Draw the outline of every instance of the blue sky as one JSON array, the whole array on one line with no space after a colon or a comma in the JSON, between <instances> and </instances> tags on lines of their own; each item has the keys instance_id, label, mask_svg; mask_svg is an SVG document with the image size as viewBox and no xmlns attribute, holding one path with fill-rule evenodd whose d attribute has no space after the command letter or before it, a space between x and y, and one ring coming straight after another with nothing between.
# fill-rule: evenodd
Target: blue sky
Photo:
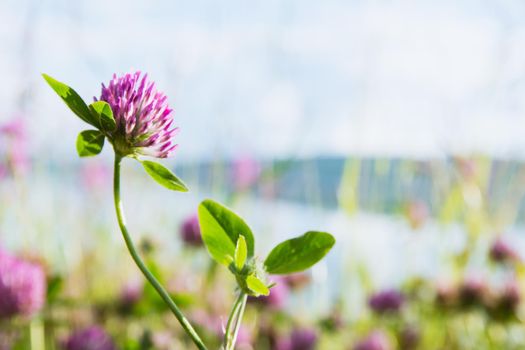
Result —
<instances>
[{"instance_id":1,"label":"blue sky","mask_svg":"<svg viewBox=\"0 0 525 350\"><path fill-rule=\"evenodd\" d=\"M504 157L522 157L525 153L525 37L525 3L519 0L493 1L255 1L226 1L68 1L5 0L0 3L0 71L5 86L0 91L0 121L9 119L23 108L29 122L35 150L45 150L58 157L74 155L74 139L83 126L63 106L38 76L43 71L72 85L86 99L99 94L100 82L109 80L112 73L140 69L148 73L168 95L180 126L178 158L189 160L213 157L229 157L248 153L266 157L364 154L418 157L439 157L454 152L481 152ZM24 90L32 97L21 108L19 101Z\"/></svg>"}]
</instances>

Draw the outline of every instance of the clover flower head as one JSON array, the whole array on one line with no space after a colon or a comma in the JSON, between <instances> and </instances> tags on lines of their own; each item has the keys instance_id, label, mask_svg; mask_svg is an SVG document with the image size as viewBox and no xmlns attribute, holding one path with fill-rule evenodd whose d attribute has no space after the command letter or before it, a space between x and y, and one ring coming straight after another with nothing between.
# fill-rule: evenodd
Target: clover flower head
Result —
<instances>
[{"instance_id":1,"label":"clover flower head","mask_svg":"<svg viewBox=\"0 0 525 350\"><path fill-rule=\"evenodd\" d=\"M490 248L489 255L492 261L500 263L507 262L516 261L520 260L519 254L510 245L500 238L499 238L493 242Z\"/></svg>"},{"instance_id":2,"label":"clover flower head","mask_svg":"<svg viewBox=\"0 0 525 350\"><path fill-rule=\"evenodd\" d=\"M184 243L190 246L199 247L203 244L199 222L197 215L191 215L184 220L180 228L180 235Z\"/></svg>"},{"instance_id":3,"label":"clover flower head","mask_svg":"<svg viewBox=\"0 0 525 350\"><path fill-rule=\"evenodd\" d=\"M317 343L317 333L315 330L308 328L298 328L293 330L290 336L290 350L314 350Z\"/></svg>"},{"instance_id":4,"label":"clover flower head","mask_svg":"<svg viewBox=\"0 0 525 350\"><path fill-rule=\"evenodd\" d=\"M397 312L401 307L404 301L404 297L399 291L392 289L388 289L376 293L372 295L369 299L368 304L372 310L378 313L393 312Z\"/></svg>"},{"instance_id":5,"label":"clover flower head","mask_svg":"<svg viewBox=\"0 0 525 350\"><path fill-rule=\"evenodd\" d=\"M45 303L46 283L45 272L41 265L18 258L4 251L0 251L0 318L9 318L15 316L24 316L28 317L39 311Z\"/></svg>"},{"instance_id":6,"label":"clover flower head","mask_svg":"<svg viewBox=\"0 0 525 350\"><path fill-rule=\"evenodd\" d=\"M108 136L112 142L116 152L123 156L139 154L162 158L170 157L177 145L173 141L173 137L179 128L173 127L173 110L169 108L166 95L156 90L154 82L149 81L146 75L138 71L134 73L128 73L118 77L114 74L112 79L106 87L103 83L99 100L107 102L111 107L116 124L116 130L108 132Z\"/></svg>"},{"instance_id":7,"label":"clover flower head","mask_svg":"<svg viewBox=\"0 0 525 350\"><path fill-rule=\"evenodd\" d=\"M139 302L143 295L144 291L144 286L142 280L131 280L126 282L121 289L120 294L118 300L118 307L119 311L125 314L131 312L134 306Z\"/></svg>"},{"instance_id":8,"label":"clover flower head","mask_svg":"<svg viewBox=\"0 0 525 350\"><path fill-rule=\"evenodd\" d=\"M461 306L465 307L482 306L484 305L489 293L488 285L482 278L469 276L459 285L458 290L458 296Z\"/></svg>"},{"instance_id":9,"label":"clover flower head","mask_svg":"<svg viewBox=\"0 0 525 350\"><path fill-rule=\"evenodd\" d=\"M521 300L521 293L519 288L518 281L512 280L505 284L500 294L498 299L497 306L500 312L505 315L510 315L516 313Z\"/></svg>"},{"instance_id":10,"label":"clover flower head","mask_svg":"<svg viewBox=\"0 0 525 350\"><path fill-rule=\"evenodd\" d=\"M68 339L64 342L63 347L66 350L115 350L116 348L111 337L99 326L90 326L90 327L83 329L77 331L70 335Z\"/></svg>"},{"instance_id":11,"label":"clover flower head","mask_svg":"<svg viewBox=\"0 0 525 350\"><path fill-rule=\"evenodd\" d=\"M421 338L421 332L415 325L409 325L402 329L399 335L399 342L400 348L408 350L415 349L417 348L420 342Z\"/></svg>"},{"instance_id":12,"label":"clover flower head","mask_svg":"<svg viewBox=\"0 0 525 350\"><path fill-rule=\"evenodd\" d=\"M353 349L356 350L388 350L392 349L392 348L387 337L383 332L379 331L373 331L373 332L356 344Z\"/></svg>"}]
</instances>

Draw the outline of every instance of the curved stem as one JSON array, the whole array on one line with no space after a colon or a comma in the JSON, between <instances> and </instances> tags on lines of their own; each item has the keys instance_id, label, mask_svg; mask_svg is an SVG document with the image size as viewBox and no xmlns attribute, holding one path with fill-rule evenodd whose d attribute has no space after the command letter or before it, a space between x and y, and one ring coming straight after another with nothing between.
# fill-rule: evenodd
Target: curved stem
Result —
<instances>
[{"instance_id":1,"label":"curved stem","mask_svg":"<svg viewBox=\"0 0 525 350\"><path fill-rule=\"evenodd\" d=\"M247 299L247 296L244 292L240 291L238 296L233 306L229 316L226 328L223 342L224 344L224 350L233 350L235 345L238 332L242 319Z\"/></svg>"},{"instance_id":2,"label":"curved stem","mask_svg":"<svg viewBox=\"0 0 525 350\"><path fill-rule=\"evenodd\" d=\"M126 221L124 215L123 208L120 196L120 168L122 157L115 155L114 170L114 200L118 223L120 228L128 250L134 261L145 277L155 289L173 313L185 331L192 340L199 350L208 350L189 322L171 298L168 293L148 269L136 250L126 226Z\"/></svg>"}]
</instances>

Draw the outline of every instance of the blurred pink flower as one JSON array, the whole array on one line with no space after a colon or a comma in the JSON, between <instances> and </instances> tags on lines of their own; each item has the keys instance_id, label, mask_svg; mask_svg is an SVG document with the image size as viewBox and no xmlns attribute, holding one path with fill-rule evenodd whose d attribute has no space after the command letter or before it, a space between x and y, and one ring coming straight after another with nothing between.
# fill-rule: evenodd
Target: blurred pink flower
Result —
<instances>
[{"instance_id":1,"label":"blurred pink flower","mask_svg":"<svg viewBox=\"0 0 525 350\"><path fill-rule=\"evenodd\" d=\"M311 350L315 349L317 343L318 337L317 333L315 330L308 328L297 328L292 331L290 338L291 342L291 350Z\"/></svg>"},{"instance_id":2,"label":"blurred pink flower","mask_svg":"<svg viewBox=\"0 0 525 350\"><path fill-rule=\"evenodd\" d=\"M388 289L386 290L380 291L374 294L369 298L368 303L371 309L375 312L380 314L384 313L393 312L398 312L401 308L403 304L405 299L403 295L398 291L394 289Z\"/></svg>"},{"instance_id":3,"label":"blurred pink flower","mask_svg":"<svg viewBox=\"0 0 525 350\"><path fill-rule=\"evenodd\" d=\"M458 295L459 301L461 306L465 307L484 306L486 302L488 295L489 291L488 286L485 280L479 277L470 276L465 278L458 288Z\"/></svg>"},{"instance_id":4,"label":"blurred pink flower","mask_svg":"<svg viewBox=\"0 0 525 350\"><path fill-rule=\"evenodd\" d=\"M421 339L421 332L416 326L410 325L405 327L400 331L399 338L400 347L404 350L408 350L417 349Z\"/></svg>"},{"instance_id":5,"label":"blurred pink flower","mask_svg":"<svg viewBox=\"0 0 525 350\"><path fill-rule=\"evenodd\" d=\"M458 157L455 160L458 169L460 173L466 181L469 181L474 180L477 175L478 172L477 165L474 159Z\"/></svg>"},{"instance_id":6,"label":"blurred pink flower","mask_svg":"<svg viewBox=\"0 0 525 350\"><path fill-rule=\"evenodd\" d=\"M70 335L68 339L63 343L64 350L116 350L116 347L112 339L101 327L97 326L92 326L87 328L79 330Z\"/></svg>"},{"instance_id":7,"label":"blurred pink flower","mask_svg":"<svg viewBox=\"0 0 525 350\"><path fill-rule=\"evenodd\" d=\"M510 245L505 242L502 238L498 238L493 242L491 247L489 253L490 258L495 262L501 263L508 262L517 262L521 260L519 255L515 249Z\"/></svg>"},{"instance_id":8,"label":"blurred pink flower","mask_svg":"<svg viewBox=\"0 0 525 350\"><path fill-rule=\"evenodd\" d=\"M252 345L253 339L253 335L249 328L246 326L241 324L241 325L238 332L236 343L236 348L240 348L247 347L251 345Z\"/></svg>"},{"instance_id":9,"label":"blurred pink flower","mask_svg":"<svg viewBox=\"0 0 525 350\"><path fill-rule=\"evenodd\" d=\"M8 318L16 315L31 316L40 310L43 306L45 302L46 288L46 279L43 267L39 264L27 261L14 256L0 249L0 318Z\"/></svg>"},{"instance_id":10,"label":"blurred pink flower","mask_svg":"<svg viewBox=\"0 0 525 350\"><path fill-rule=\"evenodd\" d=\"M415 201L408 202L406 209L406 215L409 223L412 229L418 229L422 227L429 217L429 213L428 208L426 203L422 201Z\"/></svg>"},{"instance_id":11,"label":"blurred pink flower","mask_svg":"<svg viewBox=\"0 0 525 350\"><path fill-rule=\"evenodd\" d=\"M104 163L93 160L94 161L90 160L82 163L81 171L81 175L82 181L88 190L95 190L108 186L111 182L111 173L107 166Z\"/></svg>"},{"instance_id":12,"label":"blurred pink flower","mask_svg":"<svg viewBox=\"0 0 525 350\"><path fill-rule=\"evenodd\" d=\"M5 169L10 170L16 173L26 173L30 167L30 161L27 149L27 143L26 126L23 117L16 117L16 118L0 126L0 135L4 135L6 145L5 147L6 151L5 155L7 162Z\"/></svg>"},{"instance_id":13,"label":"blurred pink flower","mask_svg":"<svg viewBox=\"0 0 525 350\"><path fill-rule=\"evenodd\" d=\"M0 134L16 138L25 138L26 136L26 125L23 118L20 116L18 116L13 119L5 123L0 126Z\"/></svg>"},{"instance_id":14,"label":"blurred pink flower","mask_svg":"<svg viewBox=\"0 0 525 350\"><path fill-rule=\"evenodd\" d=\"M261 167L259 163L252 157L245 155L234 160L233 165L233 182L236 189L240 191L245 190L252 186L256 183L260 176L261 171Z\"/></svg>"},{"instance_id":15,"label":"blurred pink flower","mask_svg":"<svg viewBox=\"0 0 525 350\"><path fill-rule=\"evenodd\" d=\"M168 350L173 348L173 346L174 336L170 333L166 331L157 331L153 333L152 337L152 341L155 348L155 349L160 350Z\"/></svg>"},{"instance_id":16,"label":"blurred pink flower","mask_svg":"<svg viewBox=\"0 0 525 350\"><path fill-rule=\"evenodd\" d=\"M196 214L192 214L184 220L180 228L180 235L184 243L188 245L197 247L202 246L203 243L200 229L198 217Z\"/></svg>"},{"instance_id":17,"label":"blurred pink flower","mask_svg":"<svg viewBox=\"0 0 525 350\"><path fill-rule=\"evenodd\" d=\"M118 307L121 312L125 313L130 312L135 305L139 302L143 295L144 289L144 284L142 280L131 280L126 282L122 288L120 294L119 299L119 303Z\"/></svg>"},{"instance_id":18,"label":"blurred pink flower","mask_svg":"<svg viewBox=\"0 0 525 350\"><path fill-rule=\"evenodd\" d=\"M387 336L381 331L374 331L365 338L360 341L354 346L353 350L388 350L392 349L392 348Z\"/></svg>"},{"instance_id":19,"label":"blurred pink flower","mask_svg":"<svg viewBox=\"0 0 525 350\"><path fill-rule=\"evenodd\" d=\"M275 350L311 350L315 349L318 341L318 336L317 332L313 329L309 328L295 328L292 332L289 337L281 337L277 339L275 346Z\"/></svg>"}]
</instances>

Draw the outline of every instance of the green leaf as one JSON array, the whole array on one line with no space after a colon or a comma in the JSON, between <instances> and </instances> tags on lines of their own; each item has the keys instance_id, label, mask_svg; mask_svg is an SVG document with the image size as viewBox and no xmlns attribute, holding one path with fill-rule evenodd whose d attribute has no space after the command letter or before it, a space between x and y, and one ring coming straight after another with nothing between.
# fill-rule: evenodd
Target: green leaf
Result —
<instances>
[{"instance_id":1,"label":"green leaf","mask_svg":"<svg viewBox=\"0 0 525 350\"><path fill-rule=\"evenodd\" d=\"M106 131L114 131L116 128L116 124L111 107L107 102L103 101L97 101L88 106L93 116L97 121L100 128Z\"/></svg>"},{"instance_id":2,"label":"green leaf","mask_svg":"<svg viewBox=\"0 0 525 350\"><path fill-rule=\"evenodd\" d=\"M142 164L147 173L158 183L166 188L171 190L183 192L187 192L189 190L184 183L175 175L168 169L159 163L151 161L141 161Z\"/></svg>"},{"instance_id":3,"label":"green leaf","mask_svg":"<svg viewBox=\"0 0 525 350\"><path fill-rule=\"evenodd\" d=\"M243 235L240 235L237 241L237 245L236 246L234 259L235 263L236 266L239 271L243 268L247 258L247 248L246 241Z\"/></svg>"},{"instance_id":4,"label":"green leaf","mask_svg":"<svg viewBox=\"0 0 525 350\"><path fill-rule=\"evenodd\" d=\"M61 98L72 111L81 119L87 123L98 128L98 124L90 112L89 108L75 90L63 83L58 81L51 77L45 74L42 74L43 77L50 86Z\"/></svg>"},{"instance_id":5,"label":"green leaf","mask_svg":"<svg viewBox=\"0 0 525 350\"><path fill-rule=\"evenodd\" d=\"M105 137L103 133L97 130L85 130L80 133L77 138L76 145L78 155L81 157L95 156L101 152L104 144Z\"/></svg>"},{"instance_id":6,"label":"green leaf","mask_svg":"<svg viewBox=\"0 0 525 350\"><path fill-rule=\"evenodd\" d=\"M267 272L274 274L285 274L302 271L312 266L324 257L330 250L335 243L334 236L324 232L310 231L299 237L285 241L277 245L270 253L264 262Z\"/></svg>"},{"instance_id":7,"label":"green leaf","mask_svg":"<svg viewBox=\"0 0 525 350\"><path fill-rule=\"evenodd\" d=\"M254 240L252 232L248 225L237 215L229 209L214 201L209 199L202 202L199 206L198 210L200 227L203 239L209 253L217 262L228 266L232 261L235 255L236 245L241 235L244 236L247 248L247 256L250 257L254 255Z\"/></svg>"},{"instance_id":8,"label":"green leaf","mask_svg":"<svg viewBox=\"0 0 525 350\"><path fill-rule=\"evenodd\" d=\"M254 275L249 275L246 279L246 284L249 289L253 292L255 296L263 295L265 296L269 295L270 292L267 286L259 279Z\"/></svg>"}]
</instances>

